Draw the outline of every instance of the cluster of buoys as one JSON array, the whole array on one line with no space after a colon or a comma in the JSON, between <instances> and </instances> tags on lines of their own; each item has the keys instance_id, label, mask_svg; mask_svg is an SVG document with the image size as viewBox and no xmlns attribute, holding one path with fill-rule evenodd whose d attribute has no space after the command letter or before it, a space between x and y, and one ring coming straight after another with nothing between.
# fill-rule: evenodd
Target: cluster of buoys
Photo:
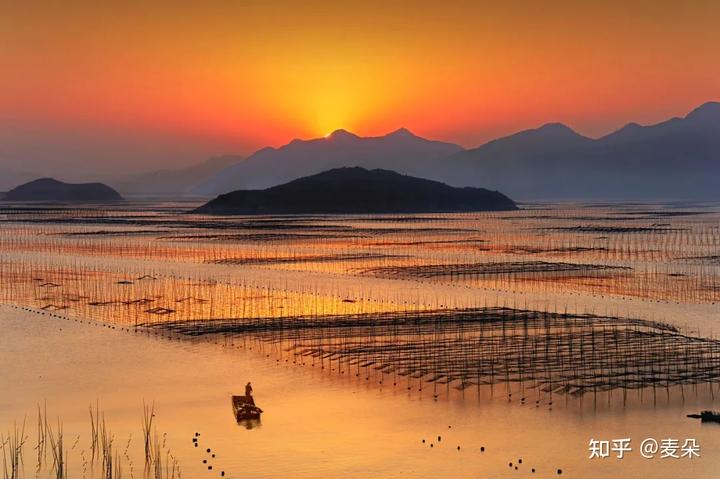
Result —
<instances>
[{"instance_id":1,"label":"cluster of buoys","mask_svg":"<svg viewBox=\"0 0 720 479\"><path fill-rule=\"evenodd\" d=\"M516 462L512 461L508 462L508 467L515 470L519 470L520 466L524 463L522 458L518 458ZM482 453L484 453L486 449L485 446L481 446L478 450ZM442 436L438 434L437 439L438 444L442 442ZM563 472L561 468L558 468L556 471L557 475L561 475ZM536 468L529 469L532 474L536 474ZM428 444L425 438L421 439L422 444ZM429 445L430 448L434 448L435 444L431 442ZM461 445L456 446L457 451L461 451ZM453 427L449 424L448 429L450 429Z\"/></svg>"},{"instance_id":2,"label":"cluster of buoys","mask_svg":"<svg viewBox=\"0 0 720 479\"><path fill-rule=\"evenodd\" d=\"M211 448L206 448L205 453L210 456L203 458L202 463L206 465L208 470L211 471L213 470L213 465L209 463L211 459L215 459L216 456L214 452L212 452ZM199 447L199 441L200 433L196 431L192 440L195 448ZM225 470L220 470L220 476L223 477L225 476Z\"/></svg>"}]
</instances>

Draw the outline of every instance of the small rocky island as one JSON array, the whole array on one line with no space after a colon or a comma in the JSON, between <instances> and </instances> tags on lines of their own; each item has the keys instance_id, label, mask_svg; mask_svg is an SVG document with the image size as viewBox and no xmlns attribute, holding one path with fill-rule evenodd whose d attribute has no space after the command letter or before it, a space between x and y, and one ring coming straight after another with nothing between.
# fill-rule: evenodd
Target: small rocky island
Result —
<instances>
[{"instance_id":1,"label":"small rocky island","mask_svg":"<svg viewBox=\"0 0 720 479\"><path fill-rule=\"evenodd\" d=\"M369 170L358 167L347 167L334 169L262 190L240 190L221 195L193 212L205 214L244 215L265 214L360 214L501 211L518 209L514 201L497 191L471 187L457 188L435 181L403 175L393 171L379 169Z\"/></svg>"},{"instance_id":2,"label":"small rocky island","mask_svg":"<svg viewBox=\"0 0 720 479\"><path fill-rule=\"evenodd\" d=\"M50 178L42 178L26 183L15 188L6 193L3 199L5 201L17 201L21 202L32 201L75 202L107 202L122 201L123 197L116 191L107 185L100 183L93 183L75 184L67 183Z\"/></svg>"}]
</instances>

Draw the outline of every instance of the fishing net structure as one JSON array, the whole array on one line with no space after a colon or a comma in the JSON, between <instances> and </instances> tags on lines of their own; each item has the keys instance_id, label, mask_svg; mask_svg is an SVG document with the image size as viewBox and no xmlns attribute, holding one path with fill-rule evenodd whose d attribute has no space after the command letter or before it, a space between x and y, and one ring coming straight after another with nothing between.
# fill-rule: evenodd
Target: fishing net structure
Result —
<instances>
[{"instance_id":1,"label":"fishing net structure","mask_svg":"<svg viewBox=\"0 0 720 479\"><path fill-rule=\"evenodd\" d=\"M460 389L506 384L509 389L536 390L538 396L557 394L576 396L619 389L668 388L689 384L714 383L720 381L720 340L687 335L673 326L647 320L596 315L533 311L500 307L485 308L272 318L236 319L149 323L141 326L188 337L221 339L230 343L253 340L267 345L287 359L347 374L380 376L383 381L392 380L395 385L406 380L409 387L430 383Z\"/></svg>"}]
</instances>

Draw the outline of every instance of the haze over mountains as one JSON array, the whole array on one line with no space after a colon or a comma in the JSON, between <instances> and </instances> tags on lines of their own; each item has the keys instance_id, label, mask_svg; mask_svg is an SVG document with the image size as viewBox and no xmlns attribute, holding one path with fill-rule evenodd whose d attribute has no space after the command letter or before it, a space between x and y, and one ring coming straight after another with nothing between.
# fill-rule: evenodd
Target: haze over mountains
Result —
<instances>
[{"instance_id":1,"label":"haze over mountains","mask_svg":"<svg viewBox=\"0 0 720 479\"><path fill-rule=\"evenodd\" d=\"M263 189L334 168L358 166L370 169L380 168L417 176L426 176L437 168L438 160L462 151L462 147L454 144L427 140L414 135L406 129L401 129L381 137L360 137L344 130L338 130L323 138L308 140L295 140L280 148L267 148L260 150L243 161L218 173L206 181L200 182L191 192L201 195L216 195L239 189Z\"/></svg>"},{"instance_id":2,"label":"haze over mountains","mask_svg":"<svg viewBox=\"0 0 720 479\"><path fill-rule=\"evenodd\" d=\"M425 140L403 129L382 137L362 138L342 130L337 131L328 137L306 141L296 140L281 148L266 148L200 183L190 191L202 195L216 195L239 189L261 189L332 168L347 166L391 169L400 173L442 181L454 186L476 186L501 191L516 199L629 199L704 200L720 198L720 103L708 102L682 118L675 118L650 126L629 124L617 131L598 139L588 138L559 123L552 123L489 142L477 148L465 150L454 144Z\"/></svg>"},{"instance_id":3,"label":"haze over mountains","mask_svg":"<svg viewBox=\"0 0 720 479\"><path fill-rule=\"evenodd\" d=\"M192 189L197 185L207 180L218 172L242 161L244 157L237 155L224 155L211 158L199 164L184 168L173 170L169 169L134 175L123 179L111 182L116 188L124 193L144 195L192 195Z\"/></svg>"},{"instance_id":4,"label":"haze over mountains","mask_svg":"<svg viewBox=\"0 0 720 479\"><path fill-rule=\"evenodd\" d=\"M580 199L720 199L720 190L717 186L720 181L720 103L710 102L699 107L683 118L674 118L658 124L647 126L629 124L615 132L598 139L587 138L560 124L550 124L493 141L475 149L467 150L446 159L447 164L452 166L443 173L437 172L440 178L454 184L470 184L481 182L485 187L497 189L517 198Z\"/></svg>"},{"instance_id":5,"label":"haze over mountains","mask_svg":"<svg viewBox=\"0 0 720 479\"><path fill-rule=\"evenodd\" d=\"M472 186L498 190L518 200L720 200L720 102L707 102L685 116L646 126L631 123L608 135L595 139L583 136L561 123L551 123L491 141L476 148L466 149L454 144L424 139L403 128L380 137L361 137L340 129L327 137L308 140L294 140L281 148L264 148L244 159L238 156L217 157L192 167L152 172L127 178L103 181L125 194L210 197L241 189L262 189L335 168L357 166L369 169L381 168L417 177L438 180L453 186ZM0 190L10 188L33 177L0 170Z\"/></svg>"}]
</instances>

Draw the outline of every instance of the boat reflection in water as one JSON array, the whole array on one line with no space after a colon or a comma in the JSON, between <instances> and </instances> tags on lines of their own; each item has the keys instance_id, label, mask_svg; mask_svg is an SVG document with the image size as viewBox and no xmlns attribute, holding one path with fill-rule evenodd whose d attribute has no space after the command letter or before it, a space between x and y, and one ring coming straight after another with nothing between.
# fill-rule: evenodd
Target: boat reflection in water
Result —
<instances>
[{"instance_id":1,"label":"boat reflection in water","mask_svg":"<svg viewBox=\"0 0 720 479\"><path fill-rule=\"evenodd\" d=\"M260 419L263 411L255 405L254 398L249 393L248 395L240 396L232 395L232 403L234 415L238 424L242 425L248 429L253 429L261 425Z\"/></svg>"},{"instance_id":2,"label":"boat reflection in water","mask_svg":"<svg viewBox=\"0 0 720 479\"><path fill-rule=\"evenodd\" d=\"M240 425L244 427L248 430L250 430L255 429L261 427L262 424L260 419L241 419L237 421L238 425Z\"/></svg>"}]
</instances>

